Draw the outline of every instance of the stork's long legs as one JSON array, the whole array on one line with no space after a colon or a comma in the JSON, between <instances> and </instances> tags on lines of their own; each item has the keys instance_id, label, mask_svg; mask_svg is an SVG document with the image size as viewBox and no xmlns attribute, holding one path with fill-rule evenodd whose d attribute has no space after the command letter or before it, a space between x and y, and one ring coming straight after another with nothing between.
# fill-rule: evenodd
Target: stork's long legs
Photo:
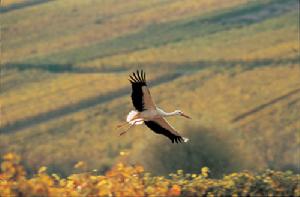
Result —
<instances>
[{"instance_id":1,"label":"stork's long legs","mask_svg":"<svg viewBox=\"0 0 300 197\"><path fill-rule=\"evenodd\" d=\"M131 125L126 129L126 130L120 133L120 137L121 136L124 134L131 128L135 125L135 123Z\"/></svg>"},{"instance_id":2,"label":"stork's long legs","mask_svg":"<svg viewBox=\"0 0 300 197\"><path fill-rule=\"evenodd\" d=\"M117 125L117 128L120 128L128 124L126 121L125 123Z\"/></svg>"},{"instance_id":3,"label":"stork's long legs","mask_svg":"<svg viewBox=\"0 0 300 197\"><path fill-rule=\"evenodd\" d=\"M120 133L120 136L124 135L128 130L134 126L139 122L142 122L142 120L138 120L136 121L132 124L124 131ZM121 125L118 125L119 128L125 125L125 124Z\"/></svg>"}]
</instances>

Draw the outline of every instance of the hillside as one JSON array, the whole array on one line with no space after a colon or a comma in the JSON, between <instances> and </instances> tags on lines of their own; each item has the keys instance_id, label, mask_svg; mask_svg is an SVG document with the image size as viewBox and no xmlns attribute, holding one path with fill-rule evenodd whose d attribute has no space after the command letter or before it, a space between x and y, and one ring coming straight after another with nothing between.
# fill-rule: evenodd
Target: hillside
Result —
<instances>
[{"instance_id":1,"label":"hillside","mask_svg":"<svg viewBox=\"0 0 300 197\"><path fill-rule=\"evenodd\" d=\"M0 11L1 35L1 107L0 150L1 154L12 151L22 155L26 168L31 172L43 165L49 166L50 172L57 172L63 175L69 174L74 164L82 160L102 172L110 168L119 156L120 150L128 150L131 154L130 162L143 164L148 170L155 174L167 174L179 168L193 173L201 166L207 166L214 172L213 176L219 177L224 173L246 169L253 170L261 170L267 168L299 172L298 157L300 138L300 99L299 34L297 2L292 0L240 1L236 0L216 1L196 1L190 0L180 1L166 0L145 1L121 0L111 1L75 0L53 1L24 1L7 2L7 11ZM130 97L130 87L127 79L129 74L137 69L145 69L153 97L157 105L169 112L178 108L194 118L190 121L178 118L171 118L170 122L182 133L192 139L190 144L173 146L168 140L154 134L143 126L135 128L124 136L120 137L119 132L115 127L132 108ZM183 164L183 158L193 161L189 165ZM172 165L164 165L172 160ZM172 156L173 151L179 154Z\"/></svg>"}]
</instances>

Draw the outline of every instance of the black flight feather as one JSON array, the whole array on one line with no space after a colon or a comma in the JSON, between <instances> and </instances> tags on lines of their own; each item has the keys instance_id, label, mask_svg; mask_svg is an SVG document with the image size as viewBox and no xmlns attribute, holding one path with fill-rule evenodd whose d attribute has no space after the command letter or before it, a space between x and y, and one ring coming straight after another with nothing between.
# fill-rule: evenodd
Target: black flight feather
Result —
<instances>
[{"instance_id":1,"label":"black flight feather","mask_svg":"<svg viewBox=\"0 0 300 197\"><path fill-rule=\"evenodd\" d=\"M129 81L131 82L132 88L132 94L131 94L133 105L136 109L136 110L141 112L141 111L145 110L144 106L143 97L143 93L142 88L143 86L147 86L145 78L145 74L142 69L140 73L137 69L136 73L132 72L134 73L128 77L130 77ZM144 74L144 77L140 77L143 76Z\"/></svg>"},{"instance_id":2,"label":"black flight feather","mask_svg":"<svg viewBox=\"0 0 300 197\"><path fill-rule=\"evenodd\" d=\"M154 121L144 121L145 125L155 132L155 133L164 135L169 138L172 142L172 143L176 142L177 143L179 142L180 144L183 140L184 139L180 136L174 134L170 131L164 128L160 125Z\"/></svg>"}]
</instances>

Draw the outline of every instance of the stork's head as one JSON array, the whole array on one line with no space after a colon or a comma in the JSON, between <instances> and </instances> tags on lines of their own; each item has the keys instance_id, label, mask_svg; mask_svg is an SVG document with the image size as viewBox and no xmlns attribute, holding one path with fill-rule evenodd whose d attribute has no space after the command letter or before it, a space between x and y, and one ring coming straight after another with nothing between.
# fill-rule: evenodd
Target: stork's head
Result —
<instances>
[{"instance_id":1,"label":"stork's head","mask_svg":"<svg viewBox=\"0 0 300 197\"><path fill-rule=\"evenodd\" d=\"M191 117L185 114L180 110L177 110L174 112L178 115L182 116L186 118L191 119Z\"/></svg>"}]
</instances>

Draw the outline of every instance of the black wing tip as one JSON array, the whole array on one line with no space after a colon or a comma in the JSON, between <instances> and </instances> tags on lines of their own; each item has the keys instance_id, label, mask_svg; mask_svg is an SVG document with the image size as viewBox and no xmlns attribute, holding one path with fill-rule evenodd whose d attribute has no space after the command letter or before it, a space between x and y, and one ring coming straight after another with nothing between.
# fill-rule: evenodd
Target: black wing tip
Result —
<instances>
[{"instance_id":1,"label":"black wing tip","mask_svg":"<svg viewBox=\"0 0 300 197\"><path fill-rule=\"evenodd\" d=\"M176 142L178 145L178 143L182 143L184 141L182 137L180 136L175 136L171 138L172 143Z\"/></svg>"},{"instance_id":2,"label":"black wing tip","mask_svg":"<svg viewBox=\"0 0 300 197\"><path fill-rule=\"evenodd\" d=\"M128 80L132 83L142 83L146 84L146 74L142 69L140 70L136 70L136 72L133 72L130 76L129 74L130 79Z\"/></svg>"}]
</instances>

